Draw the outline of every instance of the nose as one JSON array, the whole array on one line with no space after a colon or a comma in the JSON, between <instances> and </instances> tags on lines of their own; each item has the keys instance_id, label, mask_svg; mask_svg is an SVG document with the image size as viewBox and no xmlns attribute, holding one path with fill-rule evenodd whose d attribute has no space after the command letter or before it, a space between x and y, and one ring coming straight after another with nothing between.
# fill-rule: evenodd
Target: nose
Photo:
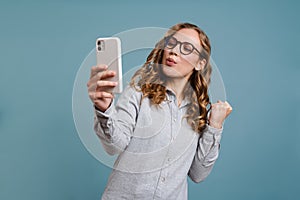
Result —
<instances>
[{"instance_id":1,"label":"nose","mask_svg":"<svg viewBox=\"0 0 300 200\"><path fill-rule=\"evenodd\" d=\"M175 52L174 52L173 48L169 53L170 55L174 55L177 56L179 55Z\"/></svg>"},{"instance_id":2,"label":"nose","mask_svg":"<svg viewBox=\"0 0 300 200\"><path fill-rule=\"evenodd\" d=\"M176 55L176 56L180 55L180 45L178 44L172 49L170 49L170 55Z\"/></svg>"}]
</instances>

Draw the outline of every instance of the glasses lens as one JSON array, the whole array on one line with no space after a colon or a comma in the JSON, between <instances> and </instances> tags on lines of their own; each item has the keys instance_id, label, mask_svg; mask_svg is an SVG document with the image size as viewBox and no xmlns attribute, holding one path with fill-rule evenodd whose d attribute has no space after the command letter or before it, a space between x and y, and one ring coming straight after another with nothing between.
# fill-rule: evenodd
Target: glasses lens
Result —
<instances>
[{"instance_id":1,"label":"glasses lens","mask_svg":"<svg viewBox=\"0 0 300 200\"><path fill-rule=\"evenodd\" d=\"M170 37L166 39L166 47L170 49L176 48L174 47L177 45L177 41L174 37Z\"/></svg>"},{"instance_id":2,"label":"glasses lens","mask_svg":"<svg viewBox=\"0 0 300 200\"><path fill-rule=\"evenodd\" d=\"M187 42L183 42L181 46L181 53L185 55L191 54L192 53L194 49L193 45Z\"/></svg>"}]
</instances>

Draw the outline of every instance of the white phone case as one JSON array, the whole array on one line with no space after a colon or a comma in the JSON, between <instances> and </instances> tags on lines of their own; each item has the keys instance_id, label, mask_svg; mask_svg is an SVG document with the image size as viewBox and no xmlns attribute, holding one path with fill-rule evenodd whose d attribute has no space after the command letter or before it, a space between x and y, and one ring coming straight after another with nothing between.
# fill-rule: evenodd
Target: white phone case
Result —
<instances>
[{"instance_id":1,"label":"white phone case","mask_svg":"<svg viewBox=\"0 0 300 200\"><path fill-rule=\"evenodd\" d=\"M116 93L121 93L123 89L122 82L122 69L121 48L121 42L119 38L115 37L109 37L107 38L98 38L96 41L96 49L97 65L104 64L108 66L108 70L112 70L116 72L116 75L112 78L107 79L107 80L114 81L118 82L118 85L116 87L112 88L111 92Z\"/></svg>"}]
</instances>

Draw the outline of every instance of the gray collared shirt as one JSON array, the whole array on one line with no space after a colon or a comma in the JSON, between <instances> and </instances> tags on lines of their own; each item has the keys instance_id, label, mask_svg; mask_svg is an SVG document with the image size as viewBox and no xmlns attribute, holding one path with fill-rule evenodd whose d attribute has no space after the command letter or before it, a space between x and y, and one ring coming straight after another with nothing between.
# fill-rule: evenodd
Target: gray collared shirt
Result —
<instances>
[{"instance_id":1,"label":"gray collared shirt","mask_svg":"<svg viewBox=\"0 0 300 200\"><path fill-rule=\"evenodd\" d=\"M104 192L102 196L102 200L137 199L149 200L158 199L175 199L184 200L188 198L187 181L188 176L195 182L201 182L209 175L218 156L222 129L216 129L207 125L201 138L188 124L185 115L189 103L184 101L178 107L176 98L174 94L171 90L167 90L167 100L158 105L153 105L148 98L142 99L142 93L137 91L131 87L127 87L120 97L116 105L112 104L104 113L95 109L95 119L94 128L106 152L111 155L117 154L118 156Z\"/></svg>"}]
</instances>

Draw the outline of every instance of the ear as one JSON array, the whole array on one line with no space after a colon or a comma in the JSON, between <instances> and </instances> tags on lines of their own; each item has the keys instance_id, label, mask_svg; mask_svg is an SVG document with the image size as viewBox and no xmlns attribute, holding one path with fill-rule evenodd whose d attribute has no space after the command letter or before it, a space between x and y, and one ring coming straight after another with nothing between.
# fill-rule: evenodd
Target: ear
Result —
<instances>
[{"instance_id":1,"label":"ear","mask_svg":"<svg viewBox=\"0 0 300 200\"><path fill-rule=\"evenodd\" d=\"M203 70L205 66L207 61L205 60L207 59L202 59L200 60L199 58L199 60L195 67L195 70L200 71L198 70Z\"/></svg>"}]
</instances>

